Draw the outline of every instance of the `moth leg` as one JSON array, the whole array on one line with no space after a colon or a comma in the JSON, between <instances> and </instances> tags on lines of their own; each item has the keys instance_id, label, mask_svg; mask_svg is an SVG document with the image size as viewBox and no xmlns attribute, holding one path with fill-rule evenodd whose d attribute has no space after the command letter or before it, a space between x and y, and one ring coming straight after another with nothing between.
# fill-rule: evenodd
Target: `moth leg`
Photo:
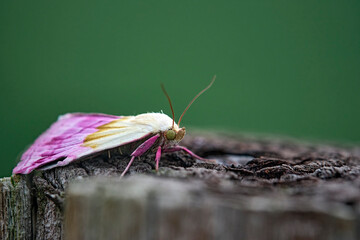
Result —
<instances>
[{"instance_id":1,"label":"moth leg","mask_svg":"<svg viewBox=\"0 0 360 240\"><path fill-rule=\"evenodd\" d=\"M130 161L125 169L122 173L120 177L123 177L126 173L130 167L133 162L135 158L135 156L132 156Z\"/></svg>"},{"instance_id":2,"label":"moth leg","mask_svg":"<svg viewBox=\"0 0 360 240\"><path fill-rule=\"evenodd\" d=\"M111 153L109 149L108 151L108 157L110 160L111 157Z\"/></svg>"},{"instance_id":3,"label":"moth leg","mask_svg":"<svg viewBox=\"0 0 360 240\"><path fill-rule=\"evenodd\" d=\"M161 156L161 146L159 146L157 150L155 159L156 165L156 170L157 172L159 168L159 164Z\"/></svg>"},{"instance_id":4,"label":"moth leg","mask_svg":"<svg viewBox=\"0 0 360 240\"><path fill-rule=\"evenodd\" d=\"M123 177L130 167L136 156L137 157L138 157L145 153L146 151L150 149L159 137L161 135L157 134L148 139L135 149L133 153L131 155L132 157L130 161L125 169L121 175L121 177Z\"/></svg>"},{"instance_id":5,"label":"moth leg","mask_svg":"<svg viewBox=\"0 0 360 240\"><path fill-rule=\"evenodd\" d=\"M164 152L172 152L183 151L187 153L191 156L202 161L209 161L207 162L211 161L211 160L204 158L201 157L197 155L190 150L185 147L181 146L175 146L177 147L173 147L165 149L164 148Z\"/></svg>"},{"instance_id":6,"label":"moth leg","mask_svg":"<svg viewBox=\"0 0 360 240\"><path fill-rule=\"evenodd\" d=\"M123 154L120 146L118 149L118 150L121 155L123 155Z\"/></svg>"},{"instance_id":7,"label":"moth leg","mask_svg":"<svg viewBox=\"0 0 360 240\"><path fill-rule=\"evenodd\" d=\"M156 141L159 137L160 135L158 134L148 139L135 149L131 156L135 156L137 157L142 155L143 154L153 146Z\"/></svg>"}]
</instances>

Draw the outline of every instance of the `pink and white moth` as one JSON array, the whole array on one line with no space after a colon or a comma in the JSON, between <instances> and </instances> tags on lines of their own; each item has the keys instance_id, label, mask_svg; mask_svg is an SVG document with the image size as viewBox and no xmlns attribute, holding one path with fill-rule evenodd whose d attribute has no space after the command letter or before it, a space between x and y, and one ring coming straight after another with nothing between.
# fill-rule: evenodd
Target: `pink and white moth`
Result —
<instances>
[{"instance_id":1,"label":"pink and white moth","mask_svg":"<svg viewBox=\"0 0 360 240\"><path fill-rule=\"evenodd\" d=\"M207 160L198 156L185 147L177 145L183 138L186 132L184 127L180 128L180 123L185 113L194 101L214 83L215 79L215 75L210 84L196 95L188 105L179 119L178 124L174 122L175 117L170 98L162 84L162 89L168 99L172 113L172 119L164 113L146 113L134 116L118 116L93 113L89 114L83 113L71 113L60 116L56 122L51 125L49 129L39 136L26 152L22 155L21 160L13 170L13 174L28 174L36 169L44 170L67 165L72 162L80 158L85 158L97 153L119 147L120 153L122 147L131 143L138 147L130 153L131 158L127 166L120 176L124 176L129 169L135 158L141 156L145 153L151 151L155 152L156 171L158 171L160 158L162 152L169 152L184 151L193 157L202 160Z\"/></svg>"}]
</instances>

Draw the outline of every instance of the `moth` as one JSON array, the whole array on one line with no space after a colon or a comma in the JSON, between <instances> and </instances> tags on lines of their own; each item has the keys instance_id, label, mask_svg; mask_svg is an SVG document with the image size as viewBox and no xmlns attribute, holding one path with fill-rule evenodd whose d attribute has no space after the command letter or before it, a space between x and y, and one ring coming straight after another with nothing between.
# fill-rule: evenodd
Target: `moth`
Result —
<instances>
[{"instance_id":1,"label":"moth","mask_svg":"<svg viewBox=\"0 0 360 240\"><path fill-rule=\"evenodd\" d=\"M13 170L13 174L28 174L36 169L45 170L57 167L65 166L78 159L82 159L107 150L118 148L120 152L129 144L136 146L134 150L130 152L130 160L120 177L124 176L129 169L135 158L151 152L155 152L156 171L158 171L160 158L163 152L170 152L183 151L195 158L201 160L207 160L197 155L185 147L178 145L185 135L186 132L185 127L180 127L181 121L185 113L196 99L212 85L216 76L214 76L210 84L195 96L182 113L177 124L175 122L175 116L171 100L163 85L161 85L163 91L168 100L172 114L172 118L163 113L146 113L133 116L119 116L95 113L71 113L60 116L57 121L50 126L50 128L40 135L25 153L21 156L21 160Z\"/></svg>"}]
</instances>

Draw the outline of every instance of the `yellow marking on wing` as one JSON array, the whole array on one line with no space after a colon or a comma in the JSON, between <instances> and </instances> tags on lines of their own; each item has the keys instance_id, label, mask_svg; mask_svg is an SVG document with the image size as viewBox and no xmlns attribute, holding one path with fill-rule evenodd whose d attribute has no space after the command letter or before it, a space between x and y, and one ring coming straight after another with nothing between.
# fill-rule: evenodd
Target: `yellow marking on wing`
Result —
<instances>
[{"instance_id":1,"label":"yellow marking on wing","mask_svg":"<svg viewBox=\"0 0 360 240\"><path fill-rule=\"evenodd\" d=\"M129 117L123 117L119 119L114 120L106 124L102 125L96 128L99 129L114 128L122 128L125 126L119 126L118 123L124 121L126 121L132 117L128 116Z\"/></svg>"},{"instance_id":2,"label":"yellow marking on wing","mask_svg":"<svg viewBox=\"0 0 360 240\"><path fill-rule=\"evenodd\" d=\"M83 143L82 146L86 147L97 148L98 146L99 145L94 142L91 141L93 141L102 138L118 134L117 132L109 133L105 133L110 129L116 129L125 128L125 126L121 126L117 125L117 123L128 119L131 117L123 117L119 119L117 119L101 126L97 127L99 130L91 134L90 134L85 138Z\"/></svg>"},{"instance_id":3,"label":"yellow marking on wing","mask_svg":"<svg viewBox=\"0 0 360 240\"><path fill-rule=\"evenodd\" d=\"M97 148L98 146L99 145L95 143L94 140L98 140L98 139L113 135L115 133L109 134L100 133L103 132L100 130L96 132L89 135L85 138L83 143L82 146L86 147Z\"/></svg>"},{"instance_id":4,"label":"yellow marking on wing","mask_svg":"<svg viewBox=\"0 0 360 240\"><path fill-rule=\"evenodd\" d=\"M88 142L101 138L109 136L116 134L118 133L106 133L105 134L106 130L100 130L96 132L89 135L85 138L84 143Z\"/></svg>"}]
</instances>

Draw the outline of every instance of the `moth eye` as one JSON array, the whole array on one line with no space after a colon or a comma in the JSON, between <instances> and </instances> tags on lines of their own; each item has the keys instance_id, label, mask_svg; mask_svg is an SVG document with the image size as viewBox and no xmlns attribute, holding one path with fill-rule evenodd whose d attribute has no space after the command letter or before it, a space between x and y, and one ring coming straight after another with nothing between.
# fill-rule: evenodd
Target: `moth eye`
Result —
<instances>
[{"instance_id":1,"label":"moth eye","mask_svg":"<svg viewBox=\"0 0 360 240\"><path fill-rule=\"evenodd\" d=\"M176 135L175 131L171 130L168 130L166 133L166 138L169 140L174 140L176 136Z\"/></svg>"}]
</instances>

